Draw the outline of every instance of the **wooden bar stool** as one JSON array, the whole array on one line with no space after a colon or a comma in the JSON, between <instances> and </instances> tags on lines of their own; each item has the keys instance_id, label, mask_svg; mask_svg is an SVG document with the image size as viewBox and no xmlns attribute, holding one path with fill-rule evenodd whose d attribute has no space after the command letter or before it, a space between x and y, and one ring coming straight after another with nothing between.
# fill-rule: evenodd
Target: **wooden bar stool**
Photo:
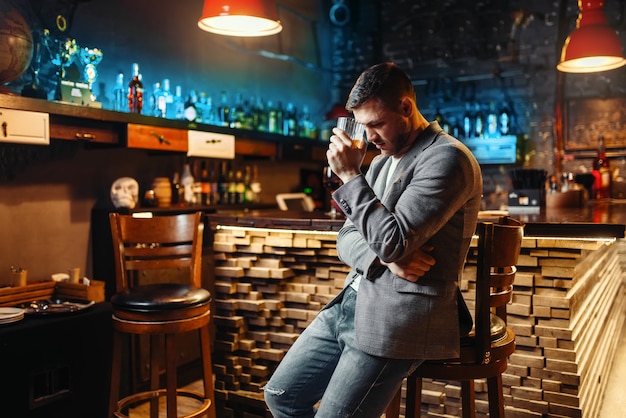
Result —
<instances>
[{"instance_id":1,"label":"wooden bar stool","mask_svg":"<svg viewBox=\"0 0 626 418\"><path fill-rule=\"evenodd\" d=\"M111 386L109 402L109 417L128 417L128 410L150 400L150 418L158 417L159 398L165 398L168 418L178 417L178 397L190 398L199 405L196 410L183 416L189 418L204 416L212 418L216 417L209 331L211 294L201 286L201 263L203 231L202 212L188 214L156 216L149 218L136 218L131 215L109 214L113 240L116 270L116 293L111 299L113 314L113 345ZM127 335L150 335L150 389L119 399L123 343ZM196 330L200 335L203 386L204 393L177 388L177 356L176 339L178 335ZM144 273L164 270L178 276L175 283L169 282L159 275L157 284L145 278L155 276ZM160 388L161 362L165 364L165 388Z\"/></svg>"},{"instance_id":2,"label":"wooden bar stool","mask_svg":"<svg viewBox=\"0 0 626 418\"><path fill-rule=\"evenodd\" d=\"M461 338L461 357L456 359L426 361L407 377L405 418L419 417L421 413L421 400L422 378L461 381L462 416L466 418L475 417L475 403L474 380L484 378L488 381L489 417L504 417L504 407L502 381L502 374L508 366L508 356L515 351L515 333L506 325L506 305L511 300L517 262L523 236L523 224L513 218L501 217L498 222L480 222L477 227L478 232L475 311L473 316L476 327L467 335ZM386 410L386 418L397 418L399 414L401 397L399 392Z\"/></svg>"}]
</instances>

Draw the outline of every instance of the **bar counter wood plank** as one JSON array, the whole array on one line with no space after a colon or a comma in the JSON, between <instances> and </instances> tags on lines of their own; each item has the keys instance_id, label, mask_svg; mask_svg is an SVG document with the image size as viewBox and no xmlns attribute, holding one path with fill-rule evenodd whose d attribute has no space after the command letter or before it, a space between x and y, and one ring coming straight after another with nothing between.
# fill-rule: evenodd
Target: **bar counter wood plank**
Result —
<instances>
[{"instance_id":1,"label":"bar counter wood plank","mask_svg":"<svg viewBox=\"0 0 626 418\"><path fill-rule=\"evenodd\" d=\"M517 347L504 376L506 417L595 417L598 413L623 323L625 307L620 251L626 220L626 205L619 203L596 202L580 210L560 210L534 215L514 215L527 224L519 261L513 301L508 310L509 323L515 331ZM217 328L214 359L216 374L216 389L222 392L222 399L227 399L226 408L237 410L237 403L246 398L246 408L263 410L262 387L295 339L330 299L340 291L348 268L338 260L335 245L336 233L344 221L329 219L320 214L265 211L227 212L207 215L214 233L216 322ZM430 416L460 416L460 384L456 382L424 381L423 409ZM462 288L470 305L474 280L476 243L474 239L463 273ZM476 384L479 416L488 415L486 383Z\"/></svg>"}]
</instances>

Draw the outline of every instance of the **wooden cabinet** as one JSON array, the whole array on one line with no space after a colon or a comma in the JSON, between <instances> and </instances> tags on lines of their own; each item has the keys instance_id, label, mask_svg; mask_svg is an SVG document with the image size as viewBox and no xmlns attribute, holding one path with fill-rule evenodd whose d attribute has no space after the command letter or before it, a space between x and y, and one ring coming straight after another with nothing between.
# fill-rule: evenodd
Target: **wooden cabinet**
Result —
<instances>
[{"instance_id":1,"label":"wooden cabinet","mask_svg":"<svg viewBox=\"0 0 626 418\"><path fill-rule=\"evenodd\" d=\"M248 139L235 139L235 153L238 155L243 155L263 157L268 157L273 158L277 156L277 150L278 146L275 142L259 141L252 140Z\"/></svg>"},{"instance_id":2,"label":"wooden cabinet","mask_svg":"<svg viewBox=\"0 0 626 418\"><path fill-rule=\"evenodd\" d=\"M138 148L165 151L178 152L187 152L188 148L188 131L183 129L170 128L166 127L143 125L129 123L127 126L127 148Z\"/></svg>"},{"instance_id":3,"label":"wooden cabinet","mask_svg":"<svg viewBox=\"0 0 626 418\"><path fill-rule=\"evenodd\" d=\"M54 140L76 140L137 149L156 150L166 152L188 152L188 134L190 130L210 132L235 136L235 154L248 157L293 160L326 162L325 154L328 144L322 141L296 137L289 137L271 133L200 124L179 120L172 120L143 115L108 110L4 94L0 94L0 108L19 111L39 112L49 117L49 137Z\"/></svg>"},{"instance_id":4,"label":"wooden cabinet","mask_svg":"<svg viewBox=\"0 0 626 418\"><path fill-rule=\"evenodd\" d=\"M52 139L67 140L80 140L88 142L111 144L120 144L121 130L120 125L112 122L99 121L75 118L69 118L55 115L51 115L50 128L50 136Z\"/></svg>"},{"instance_id":5,"label":"wooden cabinet","mask_svg":"<svg viewBox=\"0 0 626 418\"><path fill-rule=\"evenodd\" d=\"M16 323L0 327L0 370L5 381L0 399L2 403L2 417L39 418L59 417L70 418L82 418L87 416L95 418L106 418L110 377L112 322L110 303L98 303L81 313L50 315L43 317L28 317ZM128 386L125 381L123 391Z\"/></svg>"},{"instance_id":6,"label":"wooden cabinet","mask_svg":"<svg viewBox=\"0 0 626 418\"><path fill-rule=\"evenodd\" d=\"M45 145L49 144L49 115L46 113L0 108L0 142L7 142L28 144Z\"/></svg>"}]
</instances>

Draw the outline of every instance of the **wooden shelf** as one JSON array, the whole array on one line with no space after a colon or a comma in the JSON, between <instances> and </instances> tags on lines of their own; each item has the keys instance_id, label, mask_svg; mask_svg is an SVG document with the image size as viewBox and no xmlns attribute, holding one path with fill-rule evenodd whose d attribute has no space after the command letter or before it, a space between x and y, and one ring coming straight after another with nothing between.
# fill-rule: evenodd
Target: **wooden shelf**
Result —
<instances>
[{"instance_id":1,"label":"wooden shelf","mask_svg":"<svg viewBox=\"0 0 626 418\"><path fill-rule=\"evenodd\" d=\"M81 140L111 144L123 147L154 149L152 141L147 142L142 140L138 142L133 138L128 138L140 127L164 130L168 132L184 132L188 130L195 130L234 135L236 139L236 154L255 157L310 161L314 160L325 161L325 151L328 145L327 141L323 141L299 137L290 137L272 133L204 124L180 120L167 119L138 114L134 114L71 104L6 94L0 94L0 108L41 112L50 114L50 139L63 140ZM158 148L167 152L184 152L187 150L180 147L162 147ZM128 130L134 126L135 130Z\"/></svg>"}]
</instances>

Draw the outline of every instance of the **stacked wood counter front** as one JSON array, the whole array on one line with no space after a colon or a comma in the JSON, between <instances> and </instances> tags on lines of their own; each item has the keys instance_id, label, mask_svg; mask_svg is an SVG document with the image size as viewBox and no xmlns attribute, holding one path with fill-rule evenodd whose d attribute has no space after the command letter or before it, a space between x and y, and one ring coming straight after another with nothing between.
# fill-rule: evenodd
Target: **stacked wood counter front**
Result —
<instances>
[{"instance_id":1,"label":"stacked wood counter front","mask_svg":"<svg viewBox=\"0 0 626 418\"><path fill-rule=\"evenodd\" d=\"M623 325L625 308L622 272L619 261L618 245L611 240L589 239L558 239L525 237L523 242L514 289L513 302L508 308L508 324L516 332L516 352L511 355L509 366L503 377L507 417L597 417L608 379L608 375ZM460 416L459 382L431 382L424 388L441 397L442 401L426 405L433 417L443 413L454 416ZM464 269L463 282L468 290L472 288L474 263L470 255ZM488 410L486 386L477 385L477 405L485 415ZM470 298L471 292L464 292L466 299Z\"/></svg>"},{"instance_id":2,"label":"stacked wood counter front","mask_svg":"<svg viewBox=\"0 0 626 418\"><path fill-rule=\"evenodd\" d=\"M590 417L597 416L624 318L623 283L618 251L620 241L601 239L524 237L513 301L508 310L509 323L517 335L517 348L503 377L507 417ZM264 416L262 387L291 345L324 305L341 290L348 267L338 260L335 244L339 222L295 219L291 229L282 219L278 222L245 220L209 215L214 230L216 335L214 361L217 389L233 416L243 411L249 416ZM460 416L460 382L424 381L423 409L430 416ZM474 241L462 276L462 289L469 304L473 303L472 296L475 266ZM486 383L476 385L478 410L487 413Z\"/></svg>"},{"instance_id":3,"label":"stacked wood counter front","mask_svg":"<svg viewBox=\"0 0 626 418\"><path fill-rule=\"evenodd\" d=\"M232 395L245 396L259 401L257 407L263 408L261 389L288 349L321 308L341 290L348 268L338 260L335 245L337 232L331 231L300 231L269 228L219 226L214 235L215 279L214 287L216 335L213 360L217 391L222 391L223 399L233 399Z\"/></svg>"}]
</instances>

